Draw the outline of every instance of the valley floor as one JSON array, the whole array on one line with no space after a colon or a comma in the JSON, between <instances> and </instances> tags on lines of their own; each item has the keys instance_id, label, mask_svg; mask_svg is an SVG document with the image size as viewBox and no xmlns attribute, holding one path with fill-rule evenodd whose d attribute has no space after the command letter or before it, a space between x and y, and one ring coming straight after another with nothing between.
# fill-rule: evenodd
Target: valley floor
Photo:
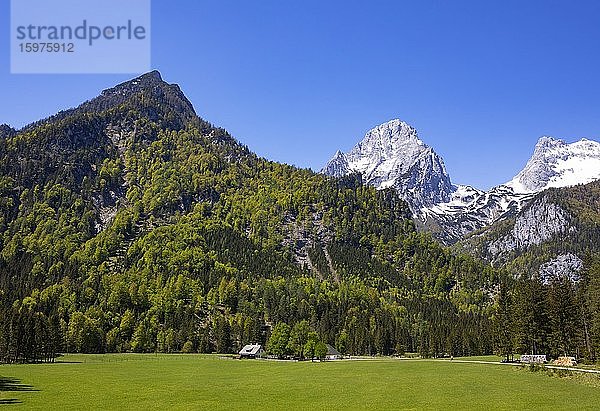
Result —
<instances>
[{"instance_id":1,"label":"valley floor","mask_svg":"<svg viewBox=\"0 0 600 411\"><path fill-rule=\"evenodd\" d=\"M240 360L198 355L108 354L104 355L66 355L55 364L15 365L0 365L0 404L15 404L7 409L212 409L475 409L596 409L600 399L600 380L569 378L550 377L544 372L531 373L520 368L474 362L382 359L367 361L336 361L323 363Z\"/></svg>"}]
</instances>

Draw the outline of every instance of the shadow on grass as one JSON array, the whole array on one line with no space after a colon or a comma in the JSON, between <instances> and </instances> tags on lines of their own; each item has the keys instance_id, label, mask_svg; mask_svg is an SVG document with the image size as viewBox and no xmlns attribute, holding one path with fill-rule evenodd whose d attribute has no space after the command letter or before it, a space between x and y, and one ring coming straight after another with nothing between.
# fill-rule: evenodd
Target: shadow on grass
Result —
<instances>
[{"instance_id":1,"label":"shadow on grass","mask_svg":"<svg viewBox=\"0 0 600 411\"><path fill-rule=\"evenodd\" d=\"M13 378L7 377L0 377L0 392L31 392L40 391L31 386L32 385L23 384L18 380ZM23 403L17 399L11 398L9 399L0 399L0 405L17 404Z\"/></svg>"},{"instance_id":2,"label":"shadow on grass","mask_svg":"<svg viewBox=\"0 0 600 411\"><path fill-rule=\"evenodd\" d=\"M0 399L0 405L20 404L22 404L22 401L15 399Z\"/></svg>"}]
</instances>

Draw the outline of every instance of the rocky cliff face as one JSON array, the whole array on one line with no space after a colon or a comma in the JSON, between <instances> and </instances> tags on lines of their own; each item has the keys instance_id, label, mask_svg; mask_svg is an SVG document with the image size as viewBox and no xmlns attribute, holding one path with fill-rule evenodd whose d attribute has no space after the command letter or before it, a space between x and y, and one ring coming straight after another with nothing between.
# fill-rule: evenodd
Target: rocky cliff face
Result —
<instances>
[{"instance_id":1,"label":"rocky cliff face","mask_svg":"<svg viewBox=\"0 0 600 411\"><path fill-rule=\"evenodd\" d=\"M567 253L556 256L557 257L541 265L539 269L539 275L543 282L547 284L557 280L559 281L565 278L572 282L579 282L581 279L579 272L583 269L583 261L576 255L572 253Z\"/></svg>"},{"instance_id":2,"label":"rocky cliff face","mask_svg":"<svg viewBox=\"0 0 600 411\"><path fill-rule=\"evenodd\" d=\"M523 211L517 215L511 231L506 235L489 243L487 249L490 255L497 257L501 254L517 250L523 250L531 246L540 244L551 239L558 234L574 233L576 229L571 222L571 218L566 211L559 206L548 201L547 197L542 197L531 202Z\"/></svg>"}]
</instances>

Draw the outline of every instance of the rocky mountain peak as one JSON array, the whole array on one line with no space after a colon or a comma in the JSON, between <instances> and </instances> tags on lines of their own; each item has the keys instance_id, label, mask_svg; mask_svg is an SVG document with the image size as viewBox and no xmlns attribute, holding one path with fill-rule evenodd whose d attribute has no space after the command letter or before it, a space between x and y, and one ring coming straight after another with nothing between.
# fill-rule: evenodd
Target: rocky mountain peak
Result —
<instances>
[{"instance_id":1,"label":"rocky mountain peak","mask_svg":"<svg viewBox=\"0 0 600 411\"><path fill-rule=\"evenodd\" d=\"M154 70L131 80L122 83L103 91L100 96L82 105L82 107L92 103L103 105L110 104L110 105L119 104L131 97L143 93L156 99L166 104L178 112L178 116L195 117L196 113L191 103L184 94L177 84L170 84L164 81L159 71Z\"/></svg>"},{"instance_id":2,"label":"rocky mountain peak","mask_svg":"<svg viewBox=\"0 0 600 411\"><path fill-rule=\"evenodd\" d=\"M549 150L565 145L565 141L548 136L541 136L535 146L534 153L542 153Z\"/></svg>"},{"instance_id":3,"label":"rocky mountain peak","mask_svg":"<svg viewBox=\"0 0 600 411\"><path fill-rule=\"evenodd\" d=\"M405 122L398 119L394 119L370 129L361 141L354 146L348 153L337 152L321 171L325 174L338 177L355 172L360 173L364 181L378 188L394 187L409 204L415 213L423 207L450 200L451 193L456 189L452 186L444 164L442 158L437 155L434 150L419 139L416 129Z\"/></svg>"},{"instance_id":4,"label":"rocky mountain peak","mask_svg":"<svg viewBox=\"0 0 600 411\"><path fill-rule=\"evenodd\" d=\"M350 173L348 162L344 153L338 150L330 160L326 164L321 171L323 174L335 177L341 177L346 175Z\"/></svg>"},{"instance_id":5,"label":"rocky mountain peak","mask_svg":"<svg viewBox=\"0 0 600 411\"><path fill-rule=\"evenodd\" d=\"M25 126L21 131L31 129L43 123L51 123L59 121L74 114L91 113L98 113L124 105L131 104L135 106L151 119L156 120L160 117L170 122L169 127L176 129L184 128L187 123L198 118L193 106L177 84L170 84L164 81L159 71L155 70L104 90L96 97L83 103L77 107L62 111L52 116Z\"/></svg>"},{"instance_id":6,"label":"rocky mountain peak","mask_svg":"<svg viewBox=\"0 0 600 411\"><path fill-rule=\"evenodd\" d=\"M108 89L102 91L101 96L109 96L117 94L130 94L140 92L145 90L152 91L153 89L166 88L174 86L180 91L178 85L171 85L163 80L160 71L154 70L131 80L126 81Z\"/></svg>"},{"instance_id":7,"label":"rocky mountain peak","mask_svg":"<svg viewBox=\"0 0 600 411\"><path fill-rule=\"evenodd\" d=\"M362 141L357 144L356 148L363 150L381 150L385 152L395 151L407 145L426 146L418 137L416 129L404 122L398 119L394 119L373 128L368 131Z\"/></svg>"}]
</instances>

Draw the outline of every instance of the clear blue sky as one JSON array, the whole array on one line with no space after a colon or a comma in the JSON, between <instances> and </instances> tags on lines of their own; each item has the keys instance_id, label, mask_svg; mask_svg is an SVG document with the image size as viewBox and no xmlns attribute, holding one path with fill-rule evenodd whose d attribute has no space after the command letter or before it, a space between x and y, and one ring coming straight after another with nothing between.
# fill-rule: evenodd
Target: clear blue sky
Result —
<instances>
[{"instance_id":1,"label":"clear blue sky","mask_svg":"<svg viewBox=\"0 0 600 411\"><path fill-rule=\"evenodd\" d=\"M572 141L583 137L600 140L600 1L425 1L209 1L178 1L152 0L152 63L166 81L179 83L200 116L229 130L235 137L260 155L275 160L318 170L337 149L349 150L369 128L392 118L400 118L416 127L422 139L443 156L453 181L485 188L507 181L522 168L540 135L550 135ZM101 90L133 76L121 75L10 75L7 28L0 41L0 121L17 127L94 97ZM0 0L0 26L9 26L9 0Z\"/></svg>"}]
</instances>

